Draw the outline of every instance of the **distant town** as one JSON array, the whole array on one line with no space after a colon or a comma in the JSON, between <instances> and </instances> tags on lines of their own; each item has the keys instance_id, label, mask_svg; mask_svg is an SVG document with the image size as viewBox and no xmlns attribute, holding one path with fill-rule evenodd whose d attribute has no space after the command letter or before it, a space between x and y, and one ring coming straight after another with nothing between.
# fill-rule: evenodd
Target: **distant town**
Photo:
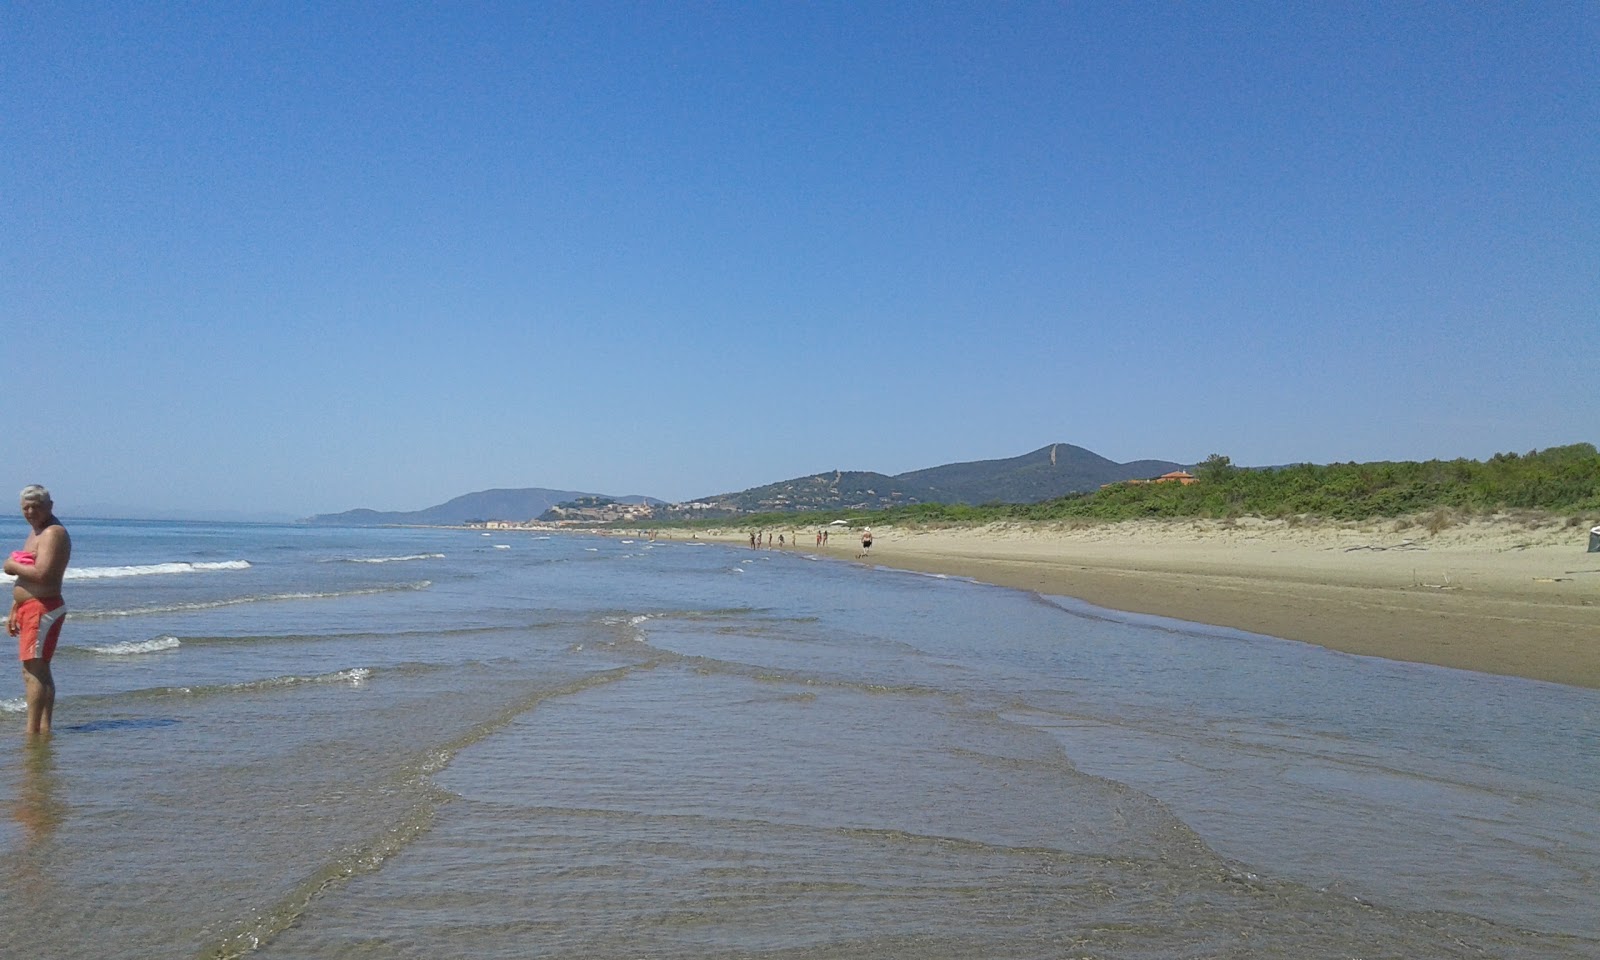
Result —
<instances>
[{"instance_id":1,"label":"distant town","mask_svg":"<svg viewBox=\"0 0 1600 960\"><path fill-rule=\"evenodd\" d=\"M625 523L659 519L663 514L678 518L689 518L708 515L714 508L714 504L699 501L673 504L627 503L601 496L586 496L554 506L536 518L527 521L505 520L468 520L465 526L486 529L530 529L575 527L606 523Z\"/></svg>"}]
</instances>

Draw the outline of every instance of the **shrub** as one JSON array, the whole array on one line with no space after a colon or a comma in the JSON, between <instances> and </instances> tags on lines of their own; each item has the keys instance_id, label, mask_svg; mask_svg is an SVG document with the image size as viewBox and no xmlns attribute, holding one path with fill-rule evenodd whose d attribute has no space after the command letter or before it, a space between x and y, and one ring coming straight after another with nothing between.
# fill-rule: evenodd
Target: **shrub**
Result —
<instances>
[{"instance_id":1,"label":"shrub","mask_svg":"<svg viewBox=\"0 0 1600 960\"><path fill-rule=\"evenodd\" d=\"M1432 512L1425 520L1425 528L1432 534L1437 534L1454 525L1454 519L1448 510L1441 508Z\"/></svg>"}]
</instances>

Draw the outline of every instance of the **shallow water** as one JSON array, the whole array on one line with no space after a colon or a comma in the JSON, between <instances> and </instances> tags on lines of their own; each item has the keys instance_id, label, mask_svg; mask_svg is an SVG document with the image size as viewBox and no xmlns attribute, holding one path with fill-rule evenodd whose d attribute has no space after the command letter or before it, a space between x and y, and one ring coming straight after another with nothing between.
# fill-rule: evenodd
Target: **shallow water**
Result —
<instances>
[{"instance_id":1,"label":"shallow water","mask_svg":"<svg viewBox=\"0 0 1600 960\"><path fill-rule=\"evenodd\" d=\"M1586 957L1600 955L1593 886L1600 863L1600 696L1592 691L1337 654L1301 644L1110 611L971 583L819 560L808 552L517 533L87 522L73 524L77 577L67 585L71 617L58 658L57 733L43 749L16 741L1 754L0 939L8 956L521 957Z\"/></svg>"}]
</instances>

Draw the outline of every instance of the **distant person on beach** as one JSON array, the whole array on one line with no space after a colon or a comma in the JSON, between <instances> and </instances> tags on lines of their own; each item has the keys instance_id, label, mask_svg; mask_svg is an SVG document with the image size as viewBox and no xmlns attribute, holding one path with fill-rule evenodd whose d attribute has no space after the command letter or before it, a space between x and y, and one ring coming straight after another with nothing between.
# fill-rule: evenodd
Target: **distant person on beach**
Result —
<instances>
[{"instance_id":1,"label":"distant person on beach","mask_svg":"<svg viewBox=\"0 0 1600 960\"><path fill-rule=\"evenodd\" d=\"M61 588L71 551L69 534L53 514L53 503L48 490L36 484L25 487L20 493L20 510L32 529L21 550L15 552L4 562L3 572L14 577L13 602L7 621L7 633L18 638L24 680L27 734L48 734L51 728L55 690L50 664L66 614Z\"/></svg>"},{"instance_id":2,"label":"distant person on beach","mask_svg":"<svg viewBox=\"0 0 1600 960\"><path fill-rule=\"evenodd\" d=\"M862 535L862 556L868 555L873 542L873 535L870 528L863 528Z\"/></svg>"}]
</instances>

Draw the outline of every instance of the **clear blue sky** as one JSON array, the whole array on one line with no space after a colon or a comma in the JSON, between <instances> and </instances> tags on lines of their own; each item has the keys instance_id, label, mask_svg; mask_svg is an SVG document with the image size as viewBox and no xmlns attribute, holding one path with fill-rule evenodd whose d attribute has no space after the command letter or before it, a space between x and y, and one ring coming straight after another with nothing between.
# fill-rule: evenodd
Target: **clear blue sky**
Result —
<instances>
[{"instance_id":1,"label":"clear blue sky","mask_svg":"<svg viewBox=\"0 0 1600 960\"><path fill-rule=\"evenodd\" d=\"M7 418L0 476L51 486L67 517L90 509L313 512L421 508L476 489L533 486L683 499L835 468L896 472L1074 442L1117 460L1228 455L1239 464L1473 456L1600 439L1600 11L1593 3L912 4L296 3L4 4L0 13L0 281Z\"/></svg>"}]
</instances>

